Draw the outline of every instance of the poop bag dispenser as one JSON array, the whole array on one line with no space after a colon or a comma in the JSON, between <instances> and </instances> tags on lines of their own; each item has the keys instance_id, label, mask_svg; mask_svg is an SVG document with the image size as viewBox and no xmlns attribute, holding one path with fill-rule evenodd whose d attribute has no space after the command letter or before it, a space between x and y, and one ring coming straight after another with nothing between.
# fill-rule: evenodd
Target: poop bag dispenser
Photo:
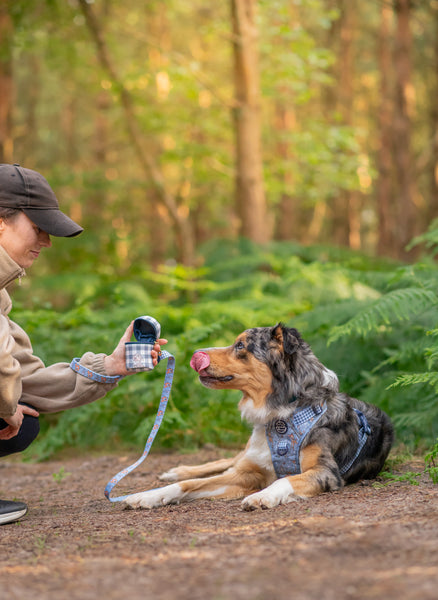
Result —
<instances>
[{"instance_id":1,"label":"poop bag dispenser","mask_svg":"<svg viewBox=\"0 0 438 600\"><path fill-rule=\"evenodd\" d=\"M156 341L160 337L161 331L161 327L157 320L150 316L142 316L135 319L134 324L134 336L137 342L129 342L125 343L125 354L126 368L131 371L149 371L154 368L151 355L151 352Z\"/></svg>"}]
</instances>

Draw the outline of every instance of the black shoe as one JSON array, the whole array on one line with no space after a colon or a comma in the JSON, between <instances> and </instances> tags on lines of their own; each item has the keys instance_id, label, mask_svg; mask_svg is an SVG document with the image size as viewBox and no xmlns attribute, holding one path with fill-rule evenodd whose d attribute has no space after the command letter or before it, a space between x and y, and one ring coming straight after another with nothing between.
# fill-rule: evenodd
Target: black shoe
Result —
<instances>
[{"instance_id":1,"label":"black shoe","mask_svg":"<svg viewBox=\"0 0 438 600\"><path fill-rule=\"evenodd\" d=\"M28 508L26 504L22 502L6 501L0 500L0 525L12 522L17 520L24 516L27 512Z\"/></svg>"}]
</instances>

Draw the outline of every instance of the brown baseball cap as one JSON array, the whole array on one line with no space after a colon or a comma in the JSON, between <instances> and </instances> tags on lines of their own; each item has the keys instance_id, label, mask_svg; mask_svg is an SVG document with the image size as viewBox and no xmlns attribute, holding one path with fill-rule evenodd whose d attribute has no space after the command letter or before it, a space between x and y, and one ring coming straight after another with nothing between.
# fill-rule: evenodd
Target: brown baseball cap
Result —
<instances>
[{"instance_id":1,"label":"brown baseball cap","mask_svg":"<svg viewBox=\"0 0 438 600\"><path fill-rule=\"evenodd\" d=\"M0 207L18 209L23 211L29 219L42 230L51 235L61 237L72 237L81 233L84 229L76 223L61 211L56 197L47 180L38 172L22 167L18 164L0 164Z\"/></svg>"}]
</instances>

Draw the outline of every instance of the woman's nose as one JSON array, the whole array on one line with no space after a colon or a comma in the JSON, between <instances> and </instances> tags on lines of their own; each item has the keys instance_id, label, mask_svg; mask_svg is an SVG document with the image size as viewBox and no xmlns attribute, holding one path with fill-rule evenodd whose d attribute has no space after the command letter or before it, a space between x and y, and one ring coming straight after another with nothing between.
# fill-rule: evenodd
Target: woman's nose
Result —
<instances>
[{"instance_id":1,"label":"woman's nose","mask_svg":"<svg viewBox=\"0 0 438 600\"><path fill-rule=\"evenodd\" d=\"M41 231L39 235L39 240L42 246L47 247L51 247L52 243L51 239L49 234L43 231Z\"/></svg>"}]
</instances>

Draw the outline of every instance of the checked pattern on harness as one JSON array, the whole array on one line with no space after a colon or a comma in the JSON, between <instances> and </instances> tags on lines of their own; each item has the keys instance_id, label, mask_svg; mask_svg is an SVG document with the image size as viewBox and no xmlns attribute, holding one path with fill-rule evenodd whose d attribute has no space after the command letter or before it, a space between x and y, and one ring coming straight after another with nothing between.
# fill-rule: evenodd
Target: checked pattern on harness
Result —
<instances>
[{"instance_id":1,"label":"checked pattern on harness","mask_svg":"<svg viewBox=\"0 0 438 600\"><path fill-rule=\"evenodd\" d=\"M280 478L290 475L298 474L301 472L299 459L300 451L303 441L314 426L327 410L327 406L325 402L321 405L311 406L297 411L290 417L286 419L279 419L272 421L266 425L265 429L272 460L277 477Z\"/></svg>"}]
</instances>

